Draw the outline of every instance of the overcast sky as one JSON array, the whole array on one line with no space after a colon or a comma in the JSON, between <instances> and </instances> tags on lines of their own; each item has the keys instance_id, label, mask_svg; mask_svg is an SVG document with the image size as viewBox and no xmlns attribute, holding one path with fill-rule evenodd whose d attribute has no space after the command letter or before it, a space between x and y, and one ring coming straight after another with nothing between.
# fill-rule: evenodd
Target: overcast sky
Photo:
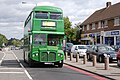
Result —
<instances>
[{"instance_id":1,"label":"overcast sky","mask_svg":"<svg viewBox=\"0 0 120 80\"><path fill-rule=\"evenodd\" d=\"M8 39L13 38L21 39L23 36L23 25L26 18L30 12L33 7L37 4L38 5L43 5L56 6L62 8L64 12L64 16L68 16L69 17L71 22L72 22L73 26L79 22L82 22L91 15L94 11L105 7L107 1L111 1L113 5L114 4L120 2L120 0L0 0L0 33L5 35ZM26 2L26 4L22 4L22 2Z\"/></svg>"}]
</instances>

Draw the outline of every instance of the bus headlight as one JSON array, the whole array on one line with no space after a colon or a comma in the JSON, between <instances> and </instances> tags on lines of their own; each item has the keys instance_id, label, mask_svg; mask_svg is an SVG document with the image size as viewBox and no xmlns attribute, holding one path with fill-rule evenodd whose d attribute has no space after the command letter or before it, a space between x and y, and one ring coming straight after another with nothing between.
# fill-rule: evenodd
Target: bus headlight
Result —
<instances>
[{"instance_id":1,"label":"bus headlight","mask_svg":"<svg viewBox=\"0 0 120 80\"><path fill-rule=\"evenodd\" d=\"M62 57L63 55L60 53L58 53L58 56Z\"/></svg>"},{"instance_id":2,"label":"bus headlight","mask_svg":"<svg viewBox=\"0 0 120 80\"><path fill-rule=\"evenodd\" d=\"M32 56L33 57L35 57L34 53Z\"/></svg>"},{"instance_id":3,"label":"bus headlight","mask_svg":"<svg viewBox=\"0 0 120 80\"><path fill-rule=\"evenodd\" d=\"M38 56L38 53L35 53L31 56L33 57Z\"/></svg>"},{"instance_id":4,"label":"bus headlight","mask_svg":"<svg viewBox=\"0 0 120 80\"><path fill-rule=\"evenodd\" d=\"M58 53L58 57L59 56L62 54Z\"/></svg>"},{"instance_id":5,"label":"bus headlight","mask_svg":"<svg viewBox=\"0 0 120 80\"><path fill-rule=\"evenodd\" d=\"M36 53L36 56L38 56L38 53Z\"/></svg>"}]
</instances>

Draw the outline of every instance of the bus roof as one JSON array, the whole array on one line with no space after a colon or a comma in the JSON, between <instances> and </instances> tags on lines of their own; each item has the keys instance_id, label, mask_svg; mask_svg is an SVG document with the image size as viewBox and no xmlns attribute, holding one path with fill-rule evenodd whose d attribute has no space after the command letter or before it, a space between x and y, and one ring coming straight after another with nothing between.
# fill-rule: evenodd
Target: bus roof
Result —
<instances>
[{"instance_id":1,"label":"bus roof","mask_svg":"<svg viewBox=\"0 0 120 80\"><path fill-rule=\"evenodd\" d=\"M33 8L33 11L43 11L56 12L63 12L61 8L56 7L52 6L37 6Z\"/></svg>"}]
</instances>

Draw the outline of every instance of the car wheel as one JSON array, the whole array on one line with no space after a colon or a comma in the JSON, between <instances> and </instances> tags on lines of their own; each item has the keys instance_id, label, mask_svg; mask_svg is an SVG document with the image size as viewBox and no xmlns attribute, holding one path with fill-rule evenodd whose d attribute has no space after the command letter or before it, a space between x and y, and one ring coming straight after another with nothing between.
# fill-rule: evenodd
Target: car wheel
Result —
<instances>
[{"instance_id":1,"label":"car wheel","mask_svg":"<svg viewBox=\"0 0 120 80\"><path fill-rule=\"evenodd\" d=\"M117 64L120 68L120 59L117 60Z\"/></svg>"},{"instance_id":2,"label":"car wheel","mask_svg":"<svg viewBox=\"0 0 120 80\"><path fill-rule=\"evenodd\" d=\"M77 58L76 57L73 53L73 58Z\"/></svg>"},{"instance_id":3,"label":"car wheel","mask_svg":"<svg viewBox=\"0 0 120 80\"><path fill-rule=\"evenodd\" d=\"M98 60L100 63L103 62L102 56L99 56Z\"/></svg>"},{"instance_id":4,"label":"car wheel","mask_svg":"<svg viewBox=\"0 0 120 80\"><path fill-rule=\"evenodd\" d=\"M90 60L91 60L90 57L90 55L87 55L87 59Z\"/></svg>"}]
</instances>

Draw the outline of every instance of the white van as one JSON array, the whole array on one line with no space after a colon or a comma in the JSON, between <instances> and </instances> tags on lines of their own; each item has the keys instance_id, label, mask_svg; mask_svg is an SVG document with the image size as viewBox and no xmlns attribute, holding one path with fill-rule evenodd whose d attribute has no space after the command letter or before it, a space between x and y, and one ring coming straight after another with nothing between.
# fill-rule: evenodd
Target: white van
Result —
<instances>
[{"instance_id":1,"label":"white van","mask_svg":"<svg viewBox=\"0 0 120 80\"><path fill-rule=\"evenodd\" d=\"M76 57L77 52L81 58L83 55L86 55L86 52L88 48L87 45L73 45L71 49L72 54L73 52L73 57Z\"/></svg>"}]
</instances>

